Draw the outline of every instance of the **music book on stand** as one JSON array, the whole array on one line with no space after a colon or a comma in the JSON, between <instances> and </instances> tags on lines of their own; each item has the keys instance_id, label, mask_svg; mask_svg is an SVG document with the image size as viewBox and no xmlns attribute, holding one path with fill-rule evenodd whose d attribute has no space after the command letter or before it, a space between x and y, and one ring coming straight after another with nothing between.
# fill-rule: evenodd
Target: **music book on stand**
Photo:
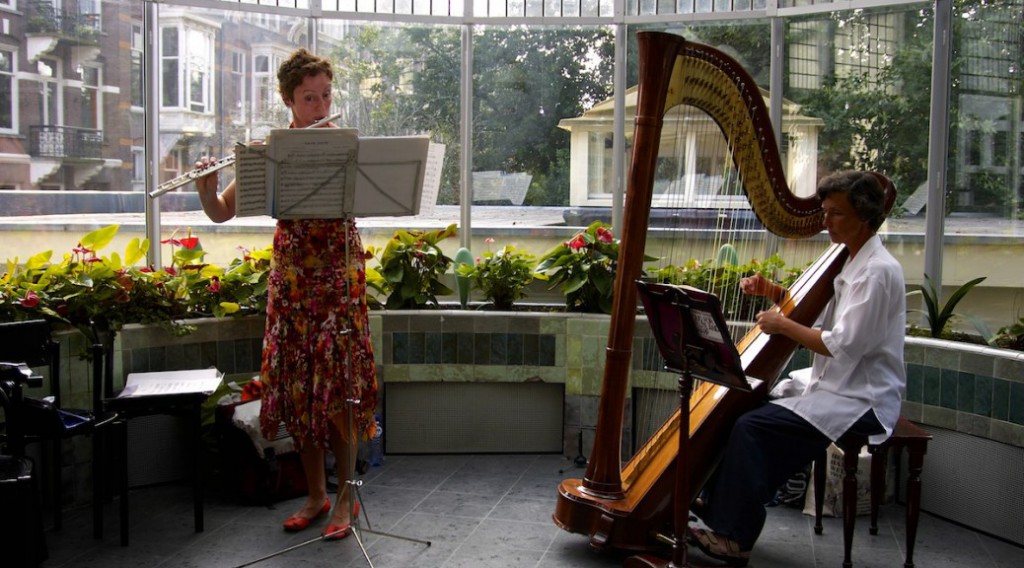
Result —
<instances>
[{"instance_id":1,"label":"music book on stand","mask_svg":"<svg viewBox=\"0 0 1024 568\"><path fill-rule=\"evenodd\" d=\"M130 373L126 376L125 388L114 398L122 400L159 396L202 395L208 396L215 392L222 382L223 374L216 368L170 371L160 372Z\"/></svg>"},{"instance_id":2,"label":"music book on stand","mask_svg":"<svg viewBox=\"0 0 1024 568\"><path fill-rule=\"evenodd\" d=\"M445 145L432 143L427 136L360 137L356 128L315 128L311 129L274 129L264 143L237 144L235 150L236 215L241 217L267 215L279 219L330 218L385 216L408 216L428 212L435 204L439 190Z\"/></svg>"},{"instance_id":3,"label":"music book on stand","mask_svg":"<svg viewBox=\"0 0 1024 568\"><path fill-rule=\"evenodd\" d=\"M653 283L640 281L638 288L650 324L667 369L680 373L688 371L700 379L743 391L751 391L752 387L745 376L740 356L728 330L718 296L690 286Z\"/></svg>"}]
</instances>

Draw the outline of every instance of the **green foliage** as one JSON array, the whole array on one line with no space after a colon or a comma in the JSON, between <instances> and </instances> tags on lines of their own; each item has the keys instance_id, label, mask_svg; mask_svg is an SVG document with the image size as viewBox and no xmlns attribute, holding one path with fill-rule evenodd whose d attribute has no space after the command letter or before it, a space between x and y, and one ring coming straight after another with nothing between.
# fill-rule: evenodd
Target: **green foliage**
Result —
<instances>
[{"instance_id":1,"label":"green foliage","mask_svg":"<svg viewBox=\"0 0 1024 568\"><path fill-rule=\"evenodd\" d=\"M439 242L457 234L456 224L451 224L447 228L432 231L400 230L395 232L381 252L368 247L368 252L379 261L379 268L367 271L367 281L369 288L386 297L384 307L388 309L416 309L438 304L437 296L454 293L440 280L454 262L438 246Z\"/></svg>"},{"instance_id":2,"label":"green foliage","mask_svg":"<svg viewBox=\"0 0 1024 568\"><path fill-rule=\"evenodd\" d=\"M801 268L785 270L785 262L775 254L762 262L756 259L742 265L737 263L734 250L729 254L730 245L724 245L719 252L718 260L701 262L691 259L681 266L668 265L656 271L652 277L658 282L690 286L718 295L726 317L739 320L753 320L755 315L771 306L771 300L761 296L752 296L742 293L740 286L741 279L759 272L770 278L774 275L783 275L776 281L789 289L802 272Z\"/></svg>"},{"instance_id":3,"label":"green foliage","mask_svg":"<svg viewBox=\"0 0 1024 568\"><path fill-rule=\"evenodd\" d=\"M610 313L612 309L615 277L618 262L619 242L613 235L607 224L597 221L570 239L552 248L541 257L534 272L551 280L551 289L560 285L566 299L566 306L569 311L597 313ZM657 260L653 257L645 256L645 260Z\"/></svg>"},{"instance_id":4,"label":"green foliage","mask_svg":"<svg viewBox=\"0 0 1024 568\"><path fill-rule=\"evenodd\" d=\"M516 301L526 296L526 288L534 279L533 269L536 262L534 256L521 249L508 245L495 252L487 251L481 254L475 264L462 265L457 268L457 274L472 280L475 289L479 290L487 301L499 310L510 310ZM493 239L488 238L487 243L494 243Z\"/></svg>"},{"instance_id":5,"label":"green foliage","mask_svg":"<svg viewBox=\"0 0 1024 568\"><path fill-rule=\"evenodd\" d=\"M264 311L266 302L266 280L270 256L269 248L246 254L245 258L234 261L227 271L201 262L204 253L197 237L171 238L161 242L172 247L171 265L162 269L135 265L146 256L149 240L131 239L122 256L115 252L103 257L98 252L109 246L120 227L113 225L87 233L70 253L65 253L59 262L52 262L52 250L34 255L22 263L15 259L7 261L6 270L0 279L0 321L15 321L41 317L75 326L94 341L96 330L117 330L127 323L154 323L178 335L191 330L179 322L185 317Z\"/></svg>"},{"instance_id":6,"label":"green foliage","mask_svg":"<svg viewBox=\"0 0 1024 568\"><path fill-rule=\"evenodd\" d=\"M925 315L930 337L941 338L950 332L948 328L955 317L962 317L972 323L984 339L988 340L993 336L983 321L972 316L958 314L954 312L955 307L966 295L973 288L987 278L985 277L976 278L964 284L954 291L943 306L940 295L927 273L925 277L925 285L916 290L907 293L907 297L921 295L927 310L915 309L907 309L911 313L920 313Z\"/></svg>"},{"instance_id":7,"label":"green foliage","mask_svg":"<svg viewBox=\"0 0 1024 568\"><path fill-rule=\"evenodd\" d=\"M1024 317L1020 317L1016 323L1000 328L997 332L988 342L991 344L1019 350L1024 350Z\"/></svg>"}]
</instances>

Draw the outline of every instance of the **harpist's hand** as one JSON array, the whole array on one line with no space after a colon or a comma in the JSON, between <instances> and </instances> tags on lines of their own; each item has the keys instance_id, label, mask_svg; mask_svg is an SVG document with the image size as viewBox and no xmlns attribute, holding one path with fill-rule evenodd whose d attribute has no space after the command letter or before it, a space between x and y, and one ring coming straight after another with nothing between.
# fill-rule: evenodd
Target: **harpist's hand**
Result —
<instances>
[{"instance_id":1,"label":"harpist's hand","mask_svg":"<svg viewBox=\"0 0 1024 568\"><path fill-rule=\"evenodd\" d=\"M765 311L757 314L756 319L762 331L768 334L772 334L781 333L784 325L787 325L788 320L784 315L777 311Z\"/></svg>"},{"instance_id":2,"label":"harpist's hand","mask_svg":"<svg viewBox=\"0 0 1024 568\"><path fill-rule=\"evenodd\" d=\"M776 285L766 278L760 273L755 273L754 275L741 279L740 285L741 289L745 294L757 296L767 296L774 297Z\"/></svg>"}]
</instances>

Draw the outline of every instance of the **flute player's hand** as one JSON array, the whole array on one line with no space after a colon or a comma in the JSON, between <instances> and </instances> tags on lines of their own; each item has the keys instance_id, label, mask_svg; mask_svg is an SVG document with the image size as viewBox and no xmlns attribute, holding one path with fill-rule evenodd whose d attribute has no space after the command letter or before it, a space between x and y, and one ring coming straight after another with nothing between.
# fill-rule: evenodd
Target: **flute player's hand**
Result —
<instances>
[{"instance_id":1,"label":"flute player's hand","mask_svg":"<svg viewBox=\"0 0 1024 568\"><path fill-rule=\"evenodd\" d=\"M195 181L197 191L201 197L207 197L212 195L216 195L217 190L219 186L218 173L216 170L205 174L201 174ZM199 170L207 168L216 162L216 159L212 157L204 157L195 163L195 168Z\"/></svg>"}]
</instances>

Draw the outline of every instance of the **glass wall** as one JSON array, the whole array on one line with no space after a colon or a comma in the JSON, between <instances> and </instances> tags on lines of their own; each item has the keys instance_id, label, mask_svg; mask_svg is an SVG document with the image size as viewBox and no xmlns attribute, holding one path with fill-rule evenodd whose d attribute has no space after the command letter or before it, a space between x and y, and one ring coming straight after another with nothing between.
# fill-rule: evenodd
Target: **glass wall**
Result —
<instances>
[{"instance_id":1,"label":"glass wall","mask_svg":"<svg viewBox=\"0 0 1024 568\"><path fill-rule=\"evenodd\" d=\"M487 227L487 236L524 226L544 228L544 239L557 243L573 228L610 212L620 189L614 170L616 83L626 103L622 154L627 162L632 128L631 88L636 84L635 31L663 29L718 47L737 58L768 95L773 64L782 64L782 159L795 191L807 194L822 175L841 168L871 168L886 172L897 183L899 217L889 227L897 234L922 235L928 210L929 149L941 135L929 137L935 4L922 2L826 11L827 2L792 2L775 9L758 0L665 2L626 0L451 2L320 0L187 0L157 3L156 54L145 50L144 1L10 0L0 3L6 40L0 43L0 224L93 222L95 214L130 215L112 220L138 223L145 208L146 166L144 72L150 61L156 65L159 152L152 161L161 182L188 172L201 155L230 155L236 142L259 139L289 120L276 89L276 67L294 48L307 45L333 60L337 71L335 101L342 123L368 135L428 134L447 148L438 208L430 222L457 222L466 207L473 226ZM944 178L930 181L944 195L946 244L943 280L969 280L977 250L948 246L951 234L1021 244L1024 155L1022 0L956 0L953 4L948 147ZM692 167L680 162L671 176L690 188L696 209L734 206L729 195L717 195L718 157L695 138ZM192 186L185 186L159 200L167 231L204 223ZM31 239L3 238L0 260L38 253ZM1024 276L1007 267L988 281L1015 295ZM919 237L906 262L908 277L920 279L923 242ZM771 61L773 16L782 22L781 63ZM463 116L471 117L472 156L463 161ZM621 69L615 61L616 30L628 41ZM268 231L273 221L259 218L248 225ZM420 220L395 219L376 223L407 226ZM463 92L469 92L471 112L463 113ZM470 76L462 72L467 53L472 53ZM462 163L471 163L468 177L459 172Z\"/></svg>"}]
</instances>

